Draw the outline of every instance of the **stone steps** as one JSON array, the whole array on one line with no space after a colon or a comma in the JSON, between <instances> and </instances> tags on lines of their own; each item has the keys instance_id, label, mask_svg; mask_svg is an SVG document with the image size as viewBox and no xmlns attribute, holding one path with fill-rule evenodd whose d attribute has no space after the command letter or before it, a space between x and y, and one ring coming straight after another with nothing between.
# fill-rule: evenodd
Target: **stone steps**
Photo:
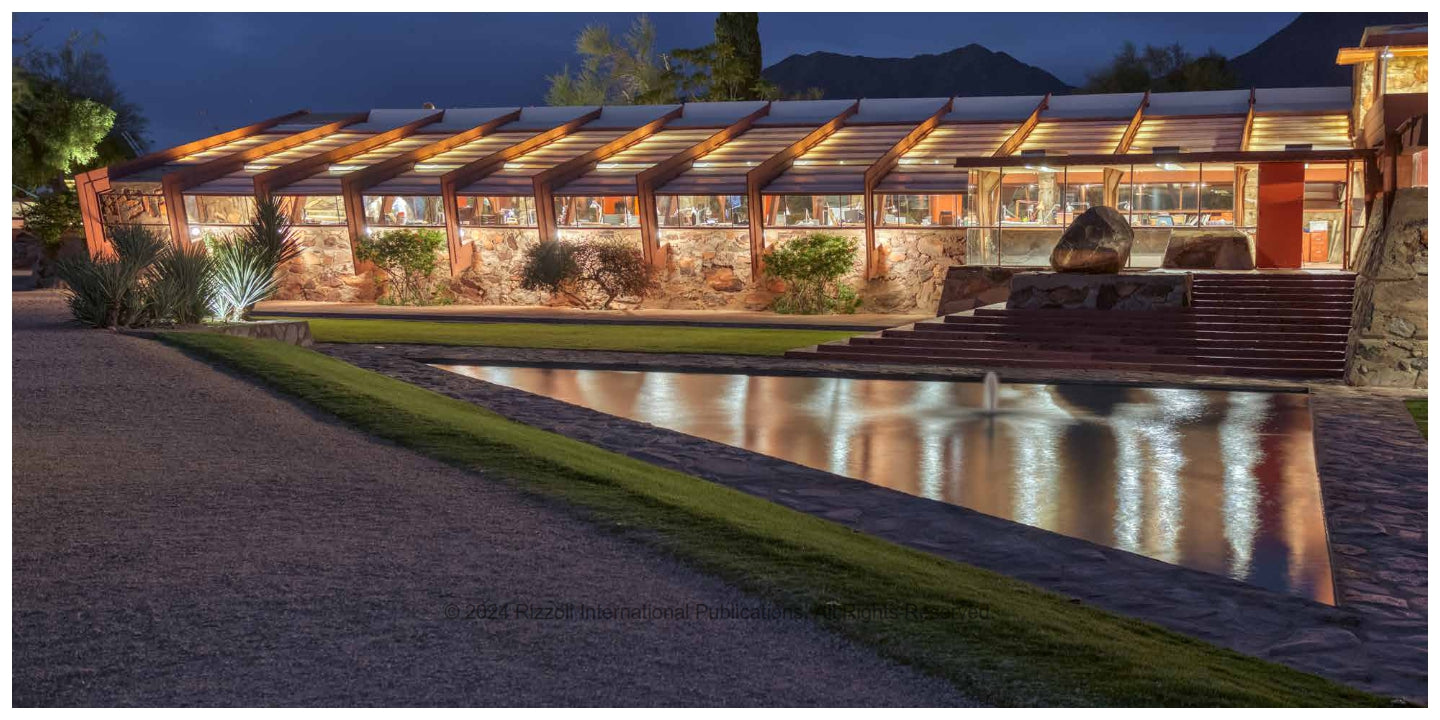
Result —
<instances>
[{"instance_id":1,"label":"stone steps","mask_svg":"<svg viewBox=\"0 0 1440 720\"><path fill-rule=\"evenodd\" d=\"M1352 275L1203 273L1192 276L1193 302L1191 309L1118 311L978 308L971 314L956 314L838 343L791 351L786 357L815 359L967 366L983 368L1064 368L1310 379L1338 379L1343 376L1354 292Z\"/></svg>"}]
</instances>

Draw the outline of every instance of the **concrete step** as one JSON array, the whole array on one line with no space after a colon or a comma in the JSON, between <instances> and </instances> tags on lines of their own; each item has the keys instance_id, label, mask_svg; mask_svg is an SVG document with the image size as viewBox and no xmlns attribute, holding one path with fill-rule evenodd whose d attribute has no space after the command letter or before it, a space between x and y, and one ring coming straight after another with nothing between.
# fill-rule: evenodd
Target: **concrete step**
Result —
<instances>
[{"instance_id":1,"label":"concrete step","mask_svg":"<svg viewBox=\"0 0 1440 720\"><path fill-rule=\"evenodd\" d=\"M1124 341L1078 338L1038 341L1032 338L1020 339L958 339L884 335L880 337L853 337L848 342L853 345L905 348L925 348L930 347L956 349L1027 351L1052 351L1097 354L1113 354L1119 352L1138 352L1147 354L1215 356L1305 360L1309 359L1344 360L1345 348L1341 343L1315 344L1322 347L1258 347L1234 344L1173 342L1169 343L1148 343L1138 338Z\"/></svg>"}]
</instances>

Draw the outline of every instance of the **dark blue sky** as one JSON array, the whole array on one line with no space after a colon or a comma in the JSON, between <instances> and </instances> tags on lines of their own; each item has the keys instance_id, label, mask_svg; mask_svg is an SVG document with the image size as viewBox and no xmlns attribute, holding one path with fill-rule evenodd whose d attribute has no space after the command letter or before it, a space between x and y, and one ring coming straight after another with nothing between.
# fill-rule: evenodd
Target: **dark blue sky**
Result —
<instances>
[{"instance_id":1,"label":"dark blue sky","mask_svg":"<svg viewBox=\"0 0 1440 720\"><path fill-rule=\"evenodd\" d=\"M634 14L228 14L17 13L14 17L15 37L36 29L35 44L59 44L71 31L98 31L118 85L149 117L151 146L162 148L296 109L345 110L379 107L417 107L428 100L440 107L539 104L543 99L546 77L572 58L574 36L587 24L599 21L623 32ZM1244 52L1290 22L1297 13L1215 14L823 14L763 13L760 27L767 65L792 54L822 51L889 57L941 52L975 42L1045 69L1073 85L1084 80L1086 73L1104 63L1124 41L1159 44L1179 42L1196 54L1213 47L1228 57ZM661 50L702 45L712 39L713 13L653 14Z\"/></svg>"}]
</instances>

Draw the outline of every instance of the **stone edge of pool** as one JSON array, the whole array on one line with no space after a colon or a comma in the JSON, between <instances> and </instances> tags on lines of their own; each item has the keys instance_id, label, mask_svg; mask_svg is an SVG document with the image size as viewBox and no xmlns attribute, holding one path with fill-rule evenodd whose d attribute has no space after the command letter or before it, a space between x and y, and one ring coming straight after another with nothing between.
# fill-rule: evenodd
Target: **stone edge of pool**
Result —
<instances>
[{"instance_id":1,"label":"stone edge of pool","mask_svg":"<svg viewBox=\"0 0 1440 720\"><path fill-rule=\"evenodd\" d=\"M1308 393L1338 607L1329 606L904 493L726 445L441 370L426 363L515 365L577 368L945 380L977 379L985 371L965 368L895 368L843 362L813 363L774 358L425 346L320 345L317 349L353 364L492 409L505 417L661 466L685 472L907 546L1002 573L1116 613L1146 620L1194 637L1378 693L1423 700L1427 692L1426 447L1401 403L1337 385L1304 386L1291 382L1198 378L1188 383L1152 373L1016 372L1003 374L1007 382L1057 382L1182 387L1212 390Z\"/></svg>"}]
</instances>

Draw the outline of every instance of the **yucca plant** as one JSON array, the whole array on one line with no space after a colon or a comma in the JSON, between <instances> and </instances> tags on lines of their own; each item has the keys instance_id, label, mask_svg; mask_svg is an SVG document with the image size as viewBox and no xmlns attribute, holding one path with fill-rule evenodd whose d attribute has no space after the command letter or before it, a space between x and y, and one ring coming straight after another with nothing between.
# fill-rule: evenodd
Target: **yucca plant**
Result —
<instances>
[{"instance_id":1,"label":"yucca plant","mask_svg":"<svg viewBox=\"0 0 1440 720\"><path fill-rule=\"evenodd\" d=\"M200 243L187 243L181 246L170 246L156 260L152 270L152 276L145 290L147 312L153 319L182 324L194 324L203 321L211 312L215 295L215 277L214 260Z\"/></svg>"},{"instance_id":2,"label":"yucca plant","mask_svg":"<svg viewBox=\"0 0 1440 720\"><path fill-rule=\"evenodd\" d=\"M272 196L256 200L250 223L231 235L211 239L208 244L213 257L215 294L212 303L214 314L223 322L236 322L247 319L254 305L272 296L278 288L276 270L300 255L301 249L294 237L289 217L279 200Z\"/></svg>"},{"instance_id":3,"label":"yucca plant","mask_svg":"<svg viewBox=\"0 0 1440 720\"><path fill-rule=\"evenodd\" d=\"M109 238L114 255L61 260L57 263L56 273L67 285L67 301L73 316L81 322L97 327L112 328L140 324L146 319L147 303L143 294L154 263L166 250L166 240L143 226L120 226L113 229Z\"/></svg>"}]
</instances>

